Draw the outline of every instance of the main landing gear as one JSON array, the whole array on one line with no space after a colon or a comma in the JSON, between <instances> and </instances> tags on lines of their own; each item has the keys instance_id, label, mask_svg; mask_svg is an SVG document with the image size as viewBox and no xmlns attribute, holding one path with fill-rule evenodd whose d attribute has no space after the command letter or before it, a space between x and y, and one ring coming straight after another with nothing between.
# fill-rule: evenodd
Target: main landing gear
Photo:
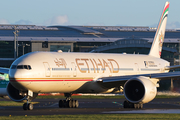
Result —
<instances>
[{"instance_id":1,"label":"main landing gear","mask_svg":"<svg viewBox=\"0 0 180 120\"><path fill-rule=\"evenodd\" d=\"M123 106L125 108L129 108L142 109L143 108L143 104L138 103L134 104L135 103L131 103L128 101L124 101Z\"/></svg>"},{"instance_id":2,"label":"main landing gear","mask_svg":"<svg viewBox=\"0 0 180 120\"><path fill-rule=\"evenodd\" d=\"M66 98L66 100L59 100L59 108L78 108L79 107L79 103L78 100L73 100L71 97L72 94L70 93L65 93L64 95Z\"/></svg>"}]
</instances>

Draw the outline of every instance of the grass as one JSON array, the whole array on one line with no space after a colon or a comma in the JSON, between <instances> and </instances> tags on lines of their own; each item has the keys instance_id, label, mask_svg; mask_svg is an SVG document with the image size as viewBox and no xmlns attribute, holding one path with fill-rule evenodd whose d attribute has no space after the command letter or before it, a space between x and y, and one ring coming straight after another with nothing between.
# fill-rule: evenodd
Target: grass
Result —
<instances>
[{"instance_id":1,"label":"grass","mask_svg":"<svg viewBox=\"0 0 180 120\"><path fill-rule=\"evenodd\" d=\"M154 98L176 98L180 97L180 96L176 96L168 95L158 95Z\"/></svg>"},{"instance_id":2,"label":"grass","mask_svg":"<svg viewBox=\"0 0 180 120\"><path fill-rule=\"evenodd\" d=\"M0 101L0 106L23 106L24 103L11 101ZM36 104L40 102L31 102L32 104Z\"/></svg>"},{"instance_id":3,"label":"grass","mask_svg":"<svg viewBox=\"0 0 180 120\"><path fill-rule=\"evenodd\" d=\"M0 120L3 119L9 120L10 119L17 120L21 119L22 120L37 120L35 119L42 120L120 120L118 119L124 120L128 120L126 119L132 120L130 119L136 120L140 120L138 119L145 120L149 120L153 119L158 120L175 119L180 119L180 114L93 114L89 115L49 115L33 116L27 116L29 115L21 116L10 116L12 115L6 116L2 116L1 115Z\"/></svg>"}]
</instances>

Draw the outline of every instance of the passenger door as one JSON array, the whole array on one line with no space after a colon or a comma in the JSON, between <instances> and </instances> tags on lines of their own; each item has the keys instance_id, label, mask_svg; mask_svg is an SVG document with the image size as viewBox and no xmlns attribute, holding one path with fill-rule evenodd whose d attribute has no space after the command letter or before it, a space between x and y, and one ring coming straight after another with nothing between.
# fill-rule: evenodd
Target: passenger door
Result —
<instances>
[{"instance_id":1,"label":"passenger door","mask_svg":"<svg viewBox=\"0 0 180 120\"><path fill-rule=\"evenodd\" d=\"M43 62L45 69L45 75L46 77L50 77L51 75L51 70L49 65L48 62Z\"/></svg>"}]
</instances>

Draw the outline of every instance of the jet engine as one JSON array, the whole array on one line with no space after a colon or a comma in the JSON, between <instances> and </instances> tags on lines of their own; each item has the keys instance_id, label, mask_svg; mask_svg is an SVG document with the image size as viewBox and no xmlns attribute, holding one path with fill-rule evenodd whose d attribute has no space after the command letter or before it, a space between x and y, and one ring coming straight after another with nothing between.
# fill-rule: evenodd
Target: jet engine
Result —
<instances>
[{"instance_id":1,"label":"jet engine","mask_svg":"<svg viewBox=\"0 0 180 120\"><path fill-rule=\"evenodd\" d=\"M27 100L27 95L28 97L28 101L30 101L34 99L38 96L38 93L33 93L33 97L29 96L28 95L28 91L20 91L14 87L10 82L7 86L7 92L10 99L17 102L26 102Z\"/></svg>"},{"instance_id":2,"label":"jet engine","mask_svg":"<svg viewBox=\"0 0 180 120\"><path fill-rule=\"evenodd\" d=\"M147 103L154 99L157 93L157 89L155 84L149 79L151 78L145 77L140 76L140 77L133 78L127 81L124 86L124 94L126 99L130 102L135 104L138 103L142 104Z\"/></svg>"}]
</instances>

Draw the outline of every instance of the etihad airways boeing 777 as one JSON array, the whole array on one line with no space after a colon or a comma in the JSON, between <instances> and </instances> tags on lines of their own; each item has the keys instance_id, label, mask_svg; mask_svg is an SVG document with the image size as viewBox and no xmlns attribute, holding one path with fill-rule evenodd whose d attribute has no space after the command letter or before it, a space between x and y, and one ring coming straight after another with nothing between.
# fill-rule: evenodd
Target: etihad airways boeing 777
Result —
<instances>
[{"instance_id":1,"label":"etihad airways boeing 777","mask_svg":"<svg viewBox=\"0 0 180 120\"><path fill-rule=\"evenodd\" d=\"M32 110L34 105L29 102L37 97L38 93L49 93L56 92L65 93L66 100L59 100L59 107L78 107L79 105L78 101L71 98L71 94L76 93L108 93L118 88L123 87L126 100L124 102L124 108L142 108L144 103L148 103L155 98L157 91L157 82L163 79L176 77L180 77L180 72L168 72L170 69L179 68L180 66L170 66L169 62L164 60L160 58L162 49L162 45L164 40L165 30L166 25L169 6L169 2L166 2L163 11L154 39L152 46L148 55L130 54L117 54L95 53L82 53L50 52L34 52L26 54L15 60L12 64L8 73L10 81L7 86L7 93L10 99L18 102L25 101L23 108L25 110Z\"/></svg>"}]
</instances>

